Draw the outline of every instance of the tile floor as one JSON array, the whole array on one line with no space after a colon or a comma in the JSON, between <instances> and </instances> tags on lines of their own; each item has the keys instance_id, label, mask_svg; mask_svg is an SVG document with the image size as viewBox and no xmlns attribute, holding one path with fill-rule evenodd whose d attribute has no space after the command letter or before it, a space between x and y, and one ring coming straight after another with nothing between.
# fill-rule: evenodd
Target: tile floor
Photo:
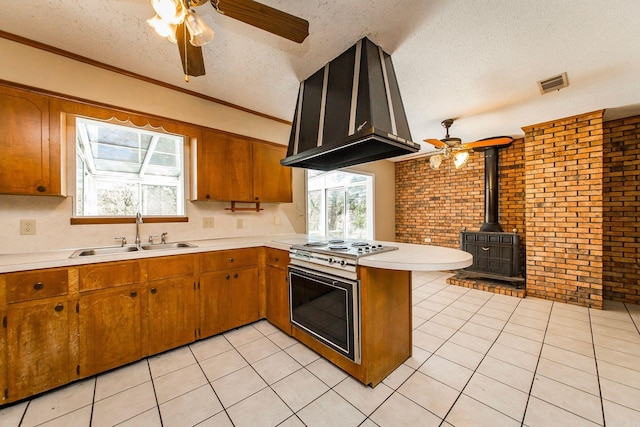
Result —
<instances>
[{"instance_id":1,"label":"tile floor","mask_svg":"<svg viewBox=\"0 0 640 427\"><path fill-rule=\"evenodd\" d=\"M310 350L263 321L153 357L0 410L1 427L23 426L240 426L505 426L636 426L640 425L640 306L606 302L604 312L531 298L521 299L446 285L447 272L414 273L414 355L374 389L363 386Z\"/></svg>"}]
</instances>

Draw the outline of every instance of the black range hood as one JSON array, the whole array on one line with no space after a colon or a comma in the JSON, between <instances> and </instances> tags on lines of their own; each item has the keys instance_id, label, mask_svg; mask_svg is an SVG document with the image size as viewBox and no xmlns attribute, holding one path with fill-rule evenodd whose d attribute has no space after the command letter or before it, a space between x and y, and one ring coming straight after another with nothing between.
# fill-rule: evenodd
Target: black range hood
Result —
<instances>
[{"instance_id":1,"label":"black range hood","mask_svg":"<svg viewBox=\"0 0 640 427\"><path fill-rule=\"evenodd\" d=\"M417 152L420 146L412 141L390 55L365 37L363 39L301 83L286 158L281 161L281 165L327 171L354 165Z\"/></svg>"}]
</instances>

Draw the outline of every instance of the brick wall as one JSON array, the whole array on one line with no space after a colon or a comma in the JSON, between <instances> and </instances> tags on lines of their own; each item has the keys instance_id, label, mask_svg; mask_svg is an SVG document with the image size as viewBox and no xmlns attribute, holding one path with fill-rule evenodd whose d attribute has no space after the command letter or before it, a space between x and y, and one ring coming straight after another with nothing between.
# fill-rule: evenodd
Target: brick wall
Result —
<instances>
[{"instance_id":1,"label":"brick wall","mask_svg":"<svg viewBox=\"0 0 640 427\"><path fill-rule=\"evenodd\" d=\"M604 236L603 259L604 263L603 284L605 298L619 301L640 303L640 116L604 123L604 179L603 183L604 201L603 230Z\"/></svg>"},{"instance_id":2,"label":"brick wall","mask_svg":"<svg viewBox=\"0 0 640 427\"><path fill-rule=\"evenodd\" d=\"M525 172L526 226L527 245L526 250L526 283L527 295L598 308L602 308L602 249L603 245L602 222L603 203L602 192L603 170L603 111L599 111L522 128L525 132Z\"/></svg>"}]
</instances>

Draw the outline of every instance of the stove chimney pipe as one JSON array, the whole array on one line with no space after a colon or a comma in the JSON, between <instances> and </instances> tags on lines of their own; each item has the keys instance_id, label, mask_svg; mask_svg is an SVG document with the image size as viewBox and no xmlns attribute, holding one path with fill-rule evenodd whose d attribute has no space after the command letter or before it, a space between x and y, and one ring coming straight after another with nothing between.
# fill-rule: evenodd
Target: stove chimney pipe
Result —
<instances>
[{"instance_id":1,"label":"stove chimney pipe","mask_svg":"<svg viewBox=\"0 0 640 427\"><path fill-rule=\"evenodd\" d=\"M494 146L484 149L485 159L485 223L481 226L480 231L491 232L501 232L503 231L499 223L499 209L498 204L499 200L498 173L498 156L499 150L497 146Z\"/></svg>"}]
</instances>

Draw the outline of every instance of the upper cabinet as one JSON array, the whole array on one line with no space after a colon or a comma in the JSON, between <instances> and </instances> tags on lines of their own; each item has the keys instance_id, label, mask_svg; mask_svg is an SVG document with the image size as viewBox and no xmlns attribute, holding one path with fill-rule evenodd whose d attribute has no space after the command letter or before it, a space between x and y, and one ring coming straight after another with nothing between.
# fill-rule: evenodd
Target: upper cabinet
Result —
<instances>
[{"instance_id":1,"label":"upper cabinet","mask_svg":"<svg viewBox=\"0 0 640 427\"><path fill-rule=\"evenodd\" d=\"M59 124L50 127L49 97L0 85L0 194L35 195L63 195L61 176L62 160L60 138L53 130L59 128Z\"/></svg>"},{"instance_id":2,"label":"upper cabinet","mask_svg":"<svg viewBox=\"0 0 640 427\"><path fill-rule=\"evenodd\" d=\"M292 188L291 169L280 165L280 160L286 156L286 147L276 145L218 131L206 129L202 133L202 140L197 142L192 148L193 161L192 200L259 202L275 203L292 201Z\"/></svg>"}]
</instances>

